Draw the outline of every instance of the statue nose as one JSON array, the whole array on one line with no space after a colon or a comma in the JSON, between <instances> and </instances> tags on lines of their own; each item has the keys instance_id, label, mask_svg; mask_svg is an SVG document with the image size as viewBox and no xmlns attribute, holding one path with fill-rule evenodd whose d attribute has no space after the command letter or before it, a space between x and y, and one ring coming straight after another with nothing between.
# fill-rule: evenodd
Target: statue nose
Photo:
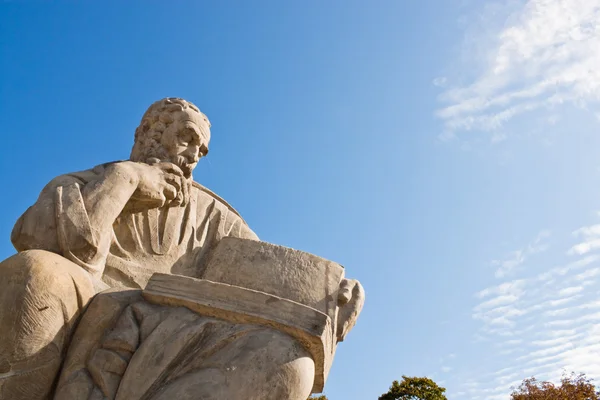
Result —
<instances>
[{"instance_id":1,"label":"statue nose","mask_svg":"<svg viewBox=\"0 0 600 400\"><path fill-rule=\"evenodd\" d=\"M198 148L188 148L183 154L183 155L189 163L195 163L199 161L199 152Z\"/></svg>"}]
</instances>

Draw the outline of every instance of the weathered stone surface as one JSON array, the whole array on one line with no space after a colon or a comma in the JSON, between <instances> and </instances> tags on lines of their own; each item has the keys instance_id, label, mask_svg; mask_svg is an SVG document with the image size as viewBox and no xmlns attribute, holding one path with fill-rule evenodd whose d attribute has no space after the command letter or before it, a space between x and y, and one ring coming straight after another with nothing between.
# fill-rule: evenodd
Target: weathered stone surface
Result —
<instances>
[{"instance_id":1,"label":"weathered stone surface","mask_svg":"<svg viewBox=\"0 0 600 400\"><path fill-rule=\"evenodd\" d=\"M19 253L0 263L0 399L45 399L49 395L74 327L84 306L94 294L92 281L86 272L75 264L56 254L40 250L31 250Z\"/></svg>"},{"instance_id":2,"label":"weathered stone surface","mask_svg":"<svg viewBox=\"0 0 600 400\"><path fill-rule=\"evenodd\" d=\"M141 290L131 289L127 290L117 289L110 289L96 296L83 315L71 342L60 376L54 399L59 400L82 399L111 398L103 395L99 397L106 383L97 372L98 358L95 353L101 346L105 336L110 337L112 332L117 330L123 334L138 337L140 332L133 328L138 325L125 326L125 321L118 320L124 311L130 304L142 301ZM122 352L132 354L136 349L123 347ZM120 363L116 362L114 366L108 368L113 375Z\"/></svg>"},{"instance_id":3,"label":"weathered stone surface","mask_svg":"<svg viewBox=\"0 0 600 400\"><path fill-rule=\"evenodd\" d=\"M201 315L183 307L159 306L142 301L139 290L109 291L97 295L83 317L73 339L57 389L55 400L78 399L162 399L166 398L187 399L306 399L311 390L314 373L314 362L304 347L293 337L264 326L225 321ZM104 335L97 336L92 327L99 323Z\"/></svg>"},{"instance_id":4,"label":"weathered stone surface","mask_svg":"<svg viewBox=\"0 0 600 400\"><path fill-rule=\"evenodd\" d=\"M174 306L183 306L202 315L235 323L260 325L273 328L294 338L309 352L315 365L313 392L322 392L332 360L336 344L331 319L324 313L299 303L262 292L226 284L172 275L154 274L143 294L144 298L152 303Z\"/></svg>"},{"instance_id":5,"label":"weathered stone surface","mask_svg":"<svg viewBox=\"0 0 600 400\"><path fill-rule=\"evenodd\" d=\"M260 291L284 298L306 305L322 312L338 323L333 332L339 341L343 341L344 337L353 327L364 304L364 290L358 281L344 278L344 268L338 264L309 253L265 242L247 240L242 238L228 237L221 240L215 249L202 272L201 277L205 279Z\"/></svg>"},{"instance_id":6,"label":"weathered stone surface","mask_svg":"<svg viewBox=\"0 0 600 400\"><path fill-rule=\"evenodd\" d=\"M153 104L141 119L129 161L110 162L89 170L58 176L43 189L37 201L17 220L10 239L19 253L0 264L0 399L156 399L306 399L311 390L320 391L325 381L337 344L353 326L364 303L364 291L357 281L345 279L342 266L313 255L261 242L238 213L220 197L192 180L192 172L200 158L208 153L210 122L191 102L171 97Z\"/></svg>"},{"instance_id":7,"label":"weathered stone surface","mask_svg":"<svg viewBox=\"0 0 600 400\"><path fill-rule=\"evenodd\" d=\"M291 300L311 307L324 313L334 320L338 302L338 292L340 284L344 277L344 268L336 263L311 254L293 249L264 242L260 242L235 238L224 238L215 249L201 277L207 280L239 286L260 291Z\"/></svg>"}]
</instances>

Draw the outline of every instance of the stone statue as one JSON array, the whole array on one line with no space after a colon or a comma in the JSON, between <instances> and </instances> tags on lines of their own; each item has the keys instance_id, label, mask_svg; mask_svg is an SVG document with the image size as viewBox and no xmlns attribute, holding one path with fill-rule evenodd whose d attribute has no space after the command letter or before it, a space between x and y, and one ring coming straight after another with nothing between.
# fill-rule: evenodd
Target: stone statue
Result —
<instances>
[{"instance_id":1,"label":"stone statue","mask_svg":"<svg viewBox=\"0 0 600 400\"><path fill-rule=\"evenodd\" d=\"M357 281L345 279L342 266L314 255L262 242L233 208L213 192L193 181L192 173L200 158L208 153L210 122L196 106L180 98L167 98L150 105L137 129L130 160L103 164L89 170L63 175L52 180L42 191L36 203L19 218L10 237L18 253L0 264L0 400L39 399L146 399L245 399L302 400L322 390L337 345L354 325L364 302L364 291Z\"/></svg>"}]
</instances>

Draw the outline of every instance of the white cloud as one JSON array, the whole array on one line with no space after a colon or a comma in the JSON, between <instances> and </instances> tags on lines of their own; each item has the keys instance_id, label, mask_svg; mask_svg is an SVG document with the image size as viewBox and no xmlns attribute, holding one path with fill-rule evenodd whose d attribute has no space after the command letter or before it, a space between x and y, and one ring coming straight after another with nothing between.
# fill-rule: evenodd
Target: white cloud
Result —
<instances>
[{"instance_id":1,"label":"white cloud","mask_svg":"<svg viewBox=\"0 0 600 400\"><path fill-rule=\"evenodd\" d=\"M578 308L583 309L589 309L596 308L600 308L600 300L595 300L597 301L593 301L585 303L584 303L578 306Z\"/></svg>"},{"instance_id":2,"label":"white cloud","mask_svg":"<svg viewBox=\"0 0 600 400\"><path fill-rule=\"evenodd\" d=\"M497 266L495 274L495 278L502 278L514 272L515 269L524 263L529 256L548 250L548 245L544 240L550 236L550 231L546 230L541 230L538 234L532 241L523 248L511 252L508 257L503 260L496 260L492 261L492 265Z\"/></svg>"},{"instance_id":3,"label":"white cloud","mask_svg":"<svg viewBox=\"0 0 600 400\"><path fill-rule=\"evenodd\" d=\"M522 371L523 372L522 376L530 377L533 373L538 375L543 372L546 372L553 369L560 368L561 363L563 362L559 361L556 361L544 365L542 366L537 365L533 367L527 368Z\"/></svg>"},{"instance_id":4,"label":"white cloud","mask_svg":"<svg viewBox=\"0 0 600 400\"><path fill-rule=\"evenodd\" d=\"M581 255L586 254L596 249L600 248L600 239L591 239L577 244L572 247L568 252L569 255Z\"/></svg>"},{"instance_id":5,"label":"white cloud","mask_svg":"<svg viewBox=\"0 0 600 400\"><path fill-rule=\"evenodd\" d=\"M433 80L433 85L439 87L443 87L445 86L447 82L447 78L445 77L438 77Z\"/></svg>"},{"instance_id":6,"label":"white cloud","mask_svg":"<svg viewBox=\"0 0 600 400\"><path fill-rule=\"evenodd\" d=\"M597 224L589 226L580 228L572 233L576 236L580 236L587 237L600 236L600 224Z\"/></svg>"},{"instance_id":7,"label":"white cloud","mask_svg":"<svg viewBox=\"0 0 600 400\"><path fill-rule=\"evenodd\" d=\"M581 255L586 254L600 248L600 224L580 228L572 233L577 237L582 237L583 241L571 247L568 252L569 255Z\"/></svg>"},{"instance_id":8,"label":"white cloud","mask_svg":"<svg viewBox=\"0 0 600 400\"><path fill-rule=\"evenodd\" d=\"M478 356L464 375L456 362L447 360L439 365L453 369L452 376L477 377L468 383L464 380L457 389L468 399L507 399L512 384L517 386L523 378L533 375L540 379L559 379L562 370L582 372L597 380L600 376L600 294L595 283L600 275L600 224L590 224L573 231L573 235L557 249L557 243L563 236L554 236L551 250L548 245L549 232L543 231L532 240L512 248L492 262L494 275L498 284L479 290L474 296L471 317L478 329L472 334L480 340L471 344L493 355L484 361ZM511 122L526 121L522 116L533 115L540 124L554 125L560 120L564 105L570 104L588 109L592 116L600 113L600 0L506 0L509 18L495 21L484 36L471 29L465 41L469 46L475 42L479 47L471 58L466 57L464 61L474 63L458 77L446 70L443 78L434 79L433 85L439 87L441 106L437 113L444 125L443 139L462 138L465 131L486 131L490 141L496 143L510 139ZM478 10L492 8L489 4L499 4L500 0L494 0L483 5L474 1ZM469 355L461 353L460 362L465 362ZM547 257L538 255L546 251L555 253ZM493 14L483 10L486 18Z\"/></svg>"},{"instance_id":9,"label":"white cloud","mask_svg":"<svg viewBox=\"0 0 600 400\"><path fill-rule=\"evenodd\" d=\"M501 260L495 260L491 263L495 266L498 266L495 275L497 278L501 278L520 265L525 261L525 256L523 250L516 250L511 253L507 259Z\"/></svg>"},{"instance_id":10,"label":"white cloud","mask_svg":"<svg viewBox=\"0 0 600 400\"><path fill-rule=\"evenodd\" d=\"M512 340L508 340L502 344L506 345L511 346L517 345L522 343L524 341L521 339L510 339Z\"/></svg>"},{"instance_id":11,"label":"white cloud","mask_svg":"<svg viewBox=\"0 0 600 400\"><path fill-rule=\"evenodd\" d=\"M557 309L545 311L545 313L544 314L548 316L560 316L566 314L567 314L572 310L569 308L560 308L562 309Z\"/></svg>"},{"instance_id":12,"label":"white cloud","mask_svg":"<svg viewBox=\"0 0 600 400\"><path fill-rule=\"evenodd\" d=\"M574 295L574 296L567 297L548 301L546 304L552 307L564 305L565 304L571 302L580 298L581 296Z\"/></svg>"},{"instance_id":13,"label":"white cloud","mask_svg":"<svg viewBox=\"0 0 600 400\"><path fill-rule=\"evenodd\" d=\"M521 279L503 283L497 286L495 286L482 290L475 295L479 298L484 298L493 295L499 295L518 294L522 293L525 281Z\"/></svg>"},{"instance_id":14,"label":"white cloud","mask_svg":"<svg viewBox=\"0 0 600 400\"><path fill-rule=\"evenodd\" d=\"M512 279L476 292L474 296L479 302L473 307L472 318L482 324L476 335L486 342L493 342L497 371L482 375L482 385L474 392L461 385L459 389L486 399L494 397L498 393L503 393L506 399L509 386L506 382L516 380L517 385L523 379L533 375L540 379L554 380L560 377L562 369L584 372L591 378L600 379L600 367L589 368L589 363L600 356L600 329L600 303L597 288L587 283L600 274L600 267L590 265L598 260L600 255L583 255L558 267L553 267L542 273L535 273L527 268L515 268L511 272L516 276ZM546 249L544 238L548 235L540 235L520 250L526 261L531 258L532 265L539 265L538 260L532 259ZM599 231L598 227L590 226L578 230L574 237L580 240L583 235L592 235ZM565 258L565 250L557 249L558 254ZM573 247L565 243L564 248ZM458 374L455 366L453 374Z\"/></svg>"},{"instance_id":15,"label":"white cloud","mask_svg":"<svg viewBox=\"0 0 600 400\"><path fill-rule=\"evenodd\" d=\"M563 326L561 327L567 326L574 325L576 321L573 319L562 319L560 320L554 320L546 322L546 324L545 325L549 327L558 326Z\"/></svg>"},{"instance_id":16,"label":"white cloud","mask_svg":"<svg viewBox=\"0 0 600 400\"><path fill-rule=\"evenodd\" d=\"M565 266L553 268L549 270L538 275L537 279L544 281L549 281L556 277L566 276L565 275L573 270L585 267L591 264L599 259L600 257L596 255L590 255L583 258L570 263Z\"/></svg>"},{"instance_id":17,"label":"white cloud","mask_svg":"<svg viewBox=\"0 0 600 400\"><path fill-rule=\"evenodd\" d=\"M524 356L518 357L517 361L529 360L530 359L535 359L539 361L540 357L545 357L549 356L556 355L564 351L573 347L573 344L569 342L564 343L549 347L539 350L531 352Z\"/></svg>"},{"instance_id":18,"label":"white cloud","mask_svg":"<svg viewBox=\"0 0 600 400\"><path fill-rule=\"evenodd\" d=\"M540 340L532 341L531 344L535 346L540 346L544 347L560 345L568 343L577 338L581 336L574 333L576 331L572 330L573 334L569 335L560 335L554 339Z\"/></svg>"},{"instance_id":19,"label":"white cloud","mask_svg":"<svg viewBox=\"0 0 600 400\"><path fill-rule=\"evenodd\" d=\"M580 322L599 321L600 321L600 312L596 312L598 313L591 314L587 314L579 318L575 321Z\"/></svg>"},{"instance_id":20,"label":"white cloud","mask_svg":"<svg viewBox=\"0 0 600 400\"><path fill-rule=\"evenodd\" d=\"M551 232L548 230L541 230L538 234L534 240L527 246L527 254L534 254L542 252L548 250L548 244L543 242L543 240L551 236Z\"/></svg>"},{"instance_id":21,"label":"white cloud","mask_svg":"<svg viewBox=\"0 0 600 400\"><path fill-rule=\"evenodd\" d=\"M600 268L593 268L578 274L574 277L574 280L579 281L585 281L589 279L599 275L600 273Z\"/></svg>"},{"instance_id":22,"label":"white cloud","mask_svg":"<svg viewBox=\"0 0 600 400\"><path fill-rule=\"evenodd\" d=\"M492 24L501 28L492 35L484 35L480 32L468 32L466 43L475 43L487 49L483 54L470 47L464 53L472 53L473 57L466 60L472 68L480 60L484 60L479 74L464 85L454 85L447 77L445 84L446 89L439 97L446 105L436 113L444 121L446 138L452 138L456 132L473 130L494 131L501 129L506 122L521 114L542 109L549 110L567 102L576 104L593 103L600 99L600 36L600 0L530 0L523 2L516 2L511 14L504 24ZM472 37L484 36L485 43ZM549 111L555 121L557 117L555 111Z\"/></svg>"},{"instance_id":23,"label":"white cloud","mask_svg":"<svg viewBox=\"0 0 600 400\"><path fill-rule=\"evenodd\" d=\"M496 307L502 306L516 302L518 300L519 296L515 294L508 294L504 295L501 295L488 300L481 303L477 305L474 309L475 311L479 311L488 309L492 309Z\"/></svg>"},{"instance_id":24,"label":"white cloud","mask_svg":"<svg viewBox=\"0 0 600 400\"><path fill-rule=\"evenodd\" d=\"M559 291L558 295L562 297L566 297L574 295L584 290L584 286L577 286L573 287L570 287L562 289Z\"/></svg>"},{"instance_id":25,"label":"white cloud","mask_svg":"<svg viewBox=\"0 0 600 400\"><path fill-rule=\"evenodd\" d=\"M557 330L546 332L544 334L549 337L558 338L570 337L576 334L576 330L572 329L568 329L570 330Z\"/></svg>"}]
</instances>

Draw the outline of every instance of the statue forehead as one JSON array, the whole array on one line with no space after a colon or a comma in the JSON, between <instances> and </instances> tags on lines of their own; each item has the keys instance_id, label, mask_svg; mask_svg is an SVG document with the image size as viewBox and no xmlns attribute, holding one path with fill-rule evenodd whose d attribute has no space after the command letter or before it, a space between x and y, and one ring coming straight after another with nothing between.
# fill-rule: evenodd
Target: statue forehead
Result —
<instances>
[{"instance_id":1,"label":"statue forehead","mask_svg":"<svg viewBox=\"0 0 600 400\"><path fill-rule=\"evenodd\" d=\"M208 128L210 127L210 123L205 115L196 111L192 109L188 108L188 109L175 112L174 117L178 120L182 122L190 121L199 126L204 126Z\"/></svg>"},{"instance_id":2,"label":"statue forehead","mask_svg":"<svg viewBox=\"0 0 600 400\"><path fill-rule=\"evenodd\" d=\"M200 138L203 138L206 142L207 145L210 140L210 123L205 115L194 110L188 108L188 109L176 112L174 115L174 119L179 121L182 123L190 122L198 127L197 134Z\"/></svg>"}]
</instances>

